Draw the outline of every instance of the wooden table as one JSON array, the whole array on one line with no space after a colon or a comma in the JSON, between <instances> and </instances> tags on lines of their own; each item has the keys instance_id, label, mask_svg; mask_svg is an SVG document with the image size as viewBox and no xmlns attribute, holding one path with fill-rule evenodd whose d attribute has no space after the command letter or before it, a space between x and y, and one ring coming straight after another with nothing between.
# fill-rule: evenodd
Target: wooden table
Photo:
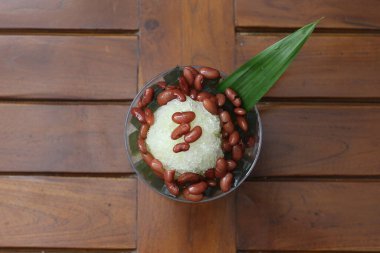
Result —
<instances>
[{"instance_id":1,"label":"wooden table","mask_svg":"<svg viewBox=\"0 0 380 253\"><path fill-rule=\"evenodd\" d=\"M380 0L79 0L0 0L0 234L0 252L77 252L83 250L94 252L198 252L315 251L380 251ZM295 29L322 16L326 17L285 75L259 105L264 127L263 148L259 163L248 181L233 195L211 203L194 205L176 203L160 196L138 181L127 160L123 139L124 121L131 100L143 83L156 74L178 64L208 65L230 72L253 55Z\"/></svg>"}]
</instances>

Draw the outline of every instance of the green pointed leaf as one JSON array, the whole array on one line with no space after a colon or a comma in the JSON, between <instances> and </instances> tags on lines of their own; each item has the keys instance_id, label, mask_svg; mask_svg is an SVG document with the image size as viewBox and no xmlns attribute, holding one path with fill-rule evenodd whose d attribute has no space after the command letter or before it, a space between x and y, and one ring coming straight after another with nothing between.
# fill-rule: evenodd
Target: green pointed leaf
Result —
<instances>
[{"instance_id":1,"label":"green pointed leaf","mask_svg":"<svg viewBox=\"0 0 380 253\"><path fill-rule=\"evenodd\" d=\"M251 110L255 105L268 91L275 83L285 71L296 56L313 31L319 20L305 26L293 33L274 44L258 54L240 67L218 85L218 92L224 92L225 89L229 87L236 91L242 99L243 105L247 110Z\"/></svg>"}]
</instances>

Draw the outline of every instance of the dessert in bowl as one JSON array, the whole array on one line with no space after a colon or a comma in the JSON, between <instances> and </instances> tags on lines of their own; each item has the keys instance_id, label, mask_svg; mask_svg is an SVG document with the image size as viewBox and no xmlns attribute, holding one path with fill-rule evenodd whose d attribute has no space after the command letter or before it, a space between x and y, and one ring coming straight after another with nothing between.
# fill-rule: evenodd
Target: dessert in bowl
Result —
<instances>
[{"instance_id":1,"label":"dessert in bowl","mask_svg":"<svg viewBox=\"0 0 380 253\"><path fill-rule=\"evenodd\" d=\"M262 133L260 117L256 107L248 112L242 107L242 101L234 90L228 88L223 92L218 92L217 88L219 83L227 76L223 73L209 67L187 66L185 67L176 67L157 76L147 83L134 99L127 114L125 137L129 161L140 179L162 195L175 200L185 202L204 202L219 198L235 190L247 177L253 169L260 152Z\"/></svg>"}]
</instances>

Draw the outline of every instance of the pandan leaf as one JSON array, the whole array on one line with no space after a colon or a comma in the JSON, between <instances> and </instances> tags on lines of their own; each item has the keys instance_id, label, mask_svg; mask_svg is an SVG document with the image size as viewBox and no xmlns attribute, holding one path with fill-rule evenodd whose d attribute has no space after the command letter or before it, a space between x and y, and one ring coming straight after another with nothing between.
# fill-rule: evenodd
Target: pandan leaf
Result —
<instances>
[{"instance_id":1,"label":"pandan leaf","mask_svg":"<svg viewBox=\"0 0 380 253\"><path fill-rule=\"evenodd\" d=\"M132 155L136 155L139 151L138 149L137 142L139 134L139 131L136 131L132 133L128 136L129 140L129 146L131 150Z\"/></svg>"},{"instance_id":2,"label":"pandan leaf","mask_svg":"<svg viewBox=\"0 0 380 253\"><path fill-rule=\"evenodd\" d=\"M182 74L182 70L178 66L174 68L168 73L163 77L167 85L175 85L178 81L179 78Z\"/></svg>"},{"instance_id":3,"label":"pandan leaf","mask_svg":"<svg viewBox=\"0 0 380 253\"><path fill-rule=\"evenodd\" d=\"M229 87L236 91L241 98L245 109L251 110L255 105L268 91L275 83L285 71L296 56L313 31L319 20L316 21L305 26L279 41L258 54L240 67L219 84L218 89L219 92L223 92Z\"/></svg>"}]
</instances>

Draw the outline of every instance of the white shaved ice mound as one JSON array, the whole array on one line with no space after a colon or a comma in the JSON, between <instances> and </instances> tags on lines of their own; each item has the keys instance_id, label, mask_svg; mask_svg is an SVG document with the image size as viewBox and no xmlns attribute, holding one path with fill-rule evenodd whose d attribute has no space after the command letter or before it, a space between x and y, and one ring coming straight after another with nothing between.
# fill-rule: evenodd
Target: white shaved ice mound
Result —
<instances>
[{"instance_id":1,"label":"white shaved ice mound","mask_svg":"<svg viewBox=\"0 0 380 253\"><path fill-rule=\"evenodd\" d=\"M206 170L215 166L217 158L224 156L221 147L221 134L220 121L218 116L213 115L206 110L201 102L195 101L189 97L186 97L186 102L181 102L175 99L160 107L154 113L155 122L149 129L146 141L147 147L150 153L156 158L161 161L165 169L175 169L178 173L191 172L203 175ZM184 142L183 136L176 140L171 140L171 133L179 124L172 121L172 115L176 112L184 112L187 111L193 111L196 115L195 119L190 123L191 129L197 125L202 128L202 135L198 140L190 144L190 150L177 153L173 153L173 147L178 143Z\"/></svg>"}]
</instances>

